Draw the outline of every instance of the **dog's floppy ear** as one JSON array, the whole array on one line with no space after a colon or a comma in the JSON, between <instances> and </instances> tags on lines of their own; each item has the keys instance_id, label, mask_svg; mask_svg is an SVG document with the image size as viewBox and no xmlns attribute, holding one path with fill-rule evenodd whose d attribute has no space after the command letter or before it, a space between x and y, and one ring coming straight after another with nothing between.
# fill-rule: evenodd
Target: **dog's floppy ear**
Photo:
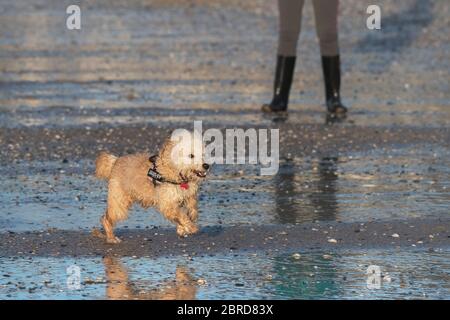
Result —
<instances>
[{"instance_id":1,"label":"dog's floppy ear","mask_svg":"<svg viewBox=\"0 0 450 320\"><path fill-rule=\"evenodd\" d=\"M168 152L170 152L175 144L175 142L171 140L170 136L169 138L166 139L161 148L159 152L159 153L162 158L164 154L168 154Z\"/></svg>"}]
</instances>

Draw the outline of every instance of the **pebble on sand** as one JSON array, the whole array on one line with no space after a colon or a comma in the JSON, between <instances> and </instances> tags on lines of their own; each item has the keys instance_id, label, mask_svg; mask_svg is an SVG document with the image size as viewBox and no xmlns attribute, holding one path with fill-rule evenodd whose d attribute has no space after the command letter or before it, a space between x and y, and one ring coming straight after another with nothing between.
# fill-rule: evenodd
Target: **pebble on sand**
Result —
<instances>
[{"instance_id":1,"label":"pebble on sand","mask_svg":"<svg viewBox=\"0 0 450 320\"><path fill-rule=\"evenodd\" d=\"M337 243L337 240L332 238L327 240L329 241L327 242L332 243Z\"/></svg>"},{"instance_id":2,"label":"pebble on sand","mask_svg":"<svg viewBox=\"0 0 450 320\"><path fill-rule=\"evenodd\" d=\"M391 235L393 236L391 237L398 238L399 238L399 235L396 233L395 233Z\"/></svg>"},{"instance_id":3,"label":"pebble on sand","mask_svg":"<svg viewBox=\"0 0 450 320\"><path fill-rule=\"evenodd\" d=\"M301 258L301 255L298 253L294 253L292 256L293 258L297 260Z\"/></svg>"}]
</instances>

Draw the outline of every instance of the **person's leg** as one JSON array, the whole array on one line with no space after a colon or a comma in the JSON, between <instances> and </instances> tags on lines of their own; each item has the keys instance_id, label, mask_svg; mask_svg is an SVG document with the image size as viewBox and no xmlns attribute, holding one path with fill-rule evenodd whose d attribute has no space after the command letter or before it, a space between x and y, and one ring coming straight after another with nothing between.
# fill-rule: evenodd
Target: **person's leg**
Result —
<instances>
[{"instance_id":1,"label":"person's leg","mask_svg":"<svg viewBox=\"0 0 450 320\"><path fill-rule=\"evenodd\" d=\"M262 106L262 110L266 112L273 112L284 111L287 109L290 90L293 78L293 74L295 67L296 54L297 44L301 26L301 19L304 0L278 0L279 16L279 27L278 50L276 69L275 73L273 98L270 104L266 104Z\"/></svg>"},{"instance_id":2,"label":"person's leg","mask_svg":"<svg viewBox=\"0 0 450 320\"><path fill-rule=\"evenodd\" d=\"M314 9L316 29L317 35L319 39L320 48L322 56L334 56L339 55L338 38L338 6L339 0L312 0Z\"/></svg>"},{"instance_id":3,"label":"person's leg","mask_svg":"<svg viewBox=\"0 0 450 320\"><path fill-rule=\"evenodd\" d=\"M347 112L347 108L341 103L340 96L340 81L341 77L340 70L340 59L338 41L338 10L339 0L313 0L313 2L317 35L319 39L321 55L322 55L322 64L325 87L326 102L327 108L330 113L338 113L342 114Z\"/></svg>"},{"instance_id":4,"label":"person's leg","mask_svg":"<svg viewBox=\"0 0 450 320\"><path fill-rule=\"evenodd\" d=\"M301 27L302 13L303 6L304 4L304 0L278 0L279 18L279 27L278 50L278 55L283 56L289 57L296 56L297 45Z\"/></svg>"}]
</instances>

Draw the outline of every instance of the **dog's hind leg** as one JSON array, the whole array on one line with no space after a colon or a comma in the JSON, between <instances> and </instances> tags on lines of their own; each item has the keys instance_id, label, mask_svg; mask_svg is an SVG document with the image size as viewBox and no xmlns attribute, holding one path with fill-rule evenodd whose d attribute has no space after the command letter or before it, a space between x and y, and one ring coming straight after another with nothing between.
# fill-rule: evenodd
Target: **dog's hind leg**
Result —
<instances>
[{"instance_id":1,"label":"dog's hind leg","mask_svg":"<svg viewBox=\"0 0 450 320\"><path fill-rule=\"evenodd\" d=\"M104 215L101 219L101 222L104 228L106 235L106 242L112 244L119 243L121 240L114 235L114 226L118 221L126 219L128 215L128 210L131 204L131 200L122 190L117 182L111 180L109 184L108 195L108 200L107 209Z\"/></svg>"},{"instance_id":2,"label":"dog's hind leg","mask_svg":"<svg viewBox=\"0 0 450 320\"><path fill-rule=\"evenodd\" d=\"M114 231L113 231L115 223L108 218L108 214L107 211L103 217L102 215L101 222L104 228L106 236L106 242L110 244L116 244L121 242L120 238L114 235Z\"/></svg>"}]
</instances>

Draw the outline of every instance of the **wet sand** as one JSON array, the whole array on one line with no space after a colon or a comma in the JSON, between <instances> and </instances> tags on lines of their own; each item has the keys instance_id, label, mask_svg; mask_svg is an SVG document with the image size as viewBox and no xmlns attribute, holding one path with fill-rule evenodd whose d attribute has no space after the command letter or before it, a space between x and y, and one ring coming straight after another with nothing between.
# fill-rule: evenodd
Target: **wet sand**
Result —
<instances>
[{"instance_id":1,"label":"wet sand","mask_svg":"<svg viewBox=\"0 0 450 320\"><path fill-rule=\"evenodd\" d=\"M13 233L0 234L0 256L50 256L54 257L73 256L100 256L111 254L119 256L152 257L179 255L200 256L233 252L287 252L297 250L336 250L386 248L425 248L430 249L450 246L450 220L412 220L404 221L354 223L307 223L300 225L271 225L250 227L240 226L214 227L203 227L198 234L180 239L173 228L155 228L147 230L121 230L116 233L123 241L116 245L105 244L103 240L85 231L50 230L39 232Z\"/></svg>"},{"instance_id":2,"label":"wet sand","mask_svg":"<svg viewBox=\"0 0 450 320\"><path fill-rule=\"evenodd\" d=\"M86 129L77 127L53 128L32 127L28 128L0 128L0 136L4 144L8 146L0 151L0 164L9 165L26 161L59 161L63 160L74 161L85 159L93 160L101 150L107 150L116 154L125 154L146 151L150 153L155 152L173 129L180 128L193 129L193 123L185 122L181 124L167 124L164 128L147 124L139 126L113 127L98 127ZM279 128L281 132L280 141L280 152L281 158L306 157L313 155L317 157L330 155L343 156L358 152L376 150L383 152L388 156L391 150L398 148L410 150L422 145L429 146L431 154L434 146L450 149L450 128L408 127L392 127L384 128L355 125L330 125L308 124L300 126L294 124L272 123L265 125L258 124L252 125L242 123L238 128L261 128L265 129ZM204 129L216 126L205 124Z\"/></svg>"},{"instance_id":3,"label":"wet sand","mask_svg":"<svg viewBox=\"0 0 450 320\"><path fill-rule=\"evenodd\" d=\"M72 189L85 190L81 182L92 175L92 161L101 149L121 154L143 151L154 152L173 128L191 128L193 120L204 120L204 128L280 128L281 175L260 186L251 183L258 175L245 175L240 178L262 195L270 187L275 205L272 214L282 223L321 220L338 220L349 204L357 202L371 213L362 216L362 222L369 220L373 210L383 210L382 204L389 201L393 206L386 215L411 219L406 213L416 206L425 214L446 218L449 182L450 130L448 42L442 31L448 29L449 6L440 1L382 1L385 30L376 33L366 29L363 19L368 2L360 1L341 6L341 46L343 66L342 96L351 109L347 118L341 122L327 123L323 103L323 87L311 4L305 5L302 37L299 47L299 59L287 117L261 115L258 106L270 99L277 33L277 4L260 1L243 4L236 1L189 2L181 1L155 1L127 3L120 1L95 1L85 8L82 30L76 32L65 29L64 7L55 1L41 1L34 4L30 12L25 1L12 1L2 12L1 28L6 35L1 41L0 71L2 76L0 95L0 170L9 181L20 178L4 193L1 224L4 232L22 230L21 220L32 214L38 219L51 214L42 210L22 213L21 204L48 205L44 197L49 194L64 199L74 196L69 190L58 194L58 186L77 177ZM52 184L50 190L34 196L27 194L29 184L23 175ZM219 195L209 191L210 210L227 214L227 199L215 200ZM228 188L228 179L241 169L229 168L219 172L220 192ZM269 219L264 218L258 224L258 215L263 207L247 206L255 218L247 221L264 229ZM233 220L219 219L225 230L238 226L248 217L234 215ZM60 214L98 216L98 205L81 213L70 207ZM242 202L240 182L233 179L231 189L237 192L232 201L237 205ZM67 163L87 167L70 172ZM75 204L86 196L79 190ZM99 194L95 199L83 207L103 200ZM335 165L321 164L325 160L334 160ZM364 168L366 158L371 162L368 168ZM215 215L207 224L214 226ZM364 159L351 166L357 157ZM53 175L50 183L44 174ZM66 226L58 222L50 227ZM26 19L21 16L24 10L28 12ZM316 182L315 190L307 189ZM388 179L397 174L397 180Z\"/></svg>"}]
</instances>

